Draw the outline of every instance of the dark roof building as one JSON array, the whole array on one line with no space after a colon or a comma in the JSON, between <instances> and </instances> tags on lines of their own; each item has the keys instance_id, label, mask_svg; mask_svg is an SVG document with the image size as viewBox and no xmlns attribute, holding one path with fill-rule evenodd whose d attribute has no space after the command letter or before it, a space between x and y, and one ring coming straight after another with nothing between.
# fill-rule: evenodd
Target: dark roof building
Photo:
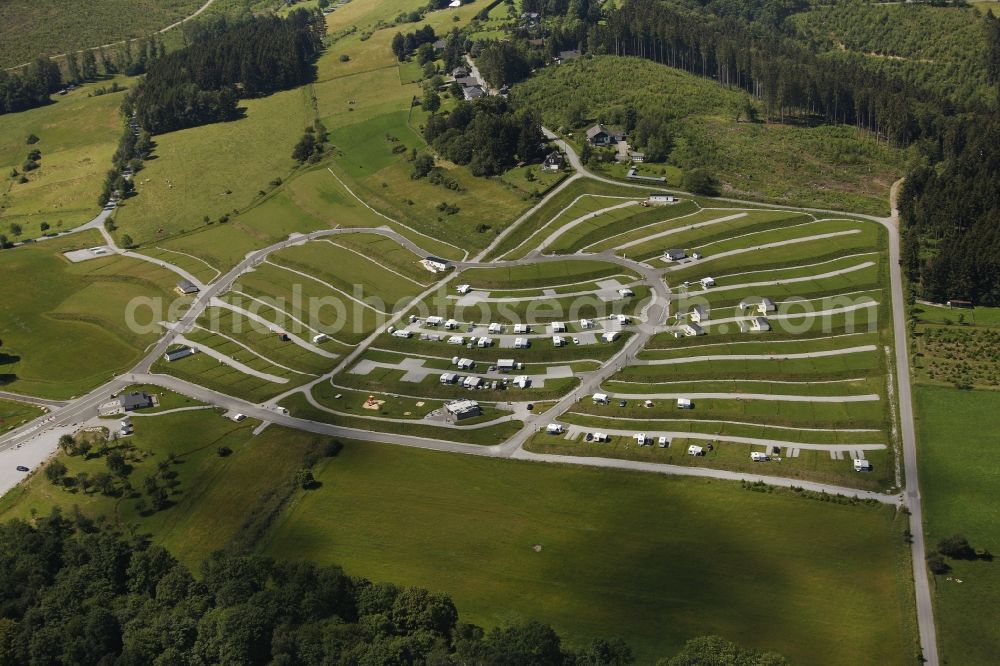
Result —
<instances>
[{"instance_id":1,"label":"dark roof building","mask_svg":"<svg viewBox=\"0 0 1000 666\"><path fill-rule=\"evenodd\" d=\"M185 294L193 294L199 292L199 288L187 279L181 279L177 284L176 288L180 293Z\"/></svg>"},{"instance_id":2,"label":"dark roof building","mask_svg":"<svg viewBox=\"0 0 1000 666\"><path fill-rule=\"evenodd\" d=\"M153 400L151 396L143 392L133 392L119 396L119 403L124 411L130 411L138 409L153 407Z\"/></svg>"},{"instance_id":3,"label":"dark roof building","mask_svg":"<svg viewBox=\"0 0 1000 666\"><path fill-rule=\"evenodd\" d=\"M579 59L582 55L580 49L575 49L573 50L561 51L556 58L558 62L563 63L572 60Z\"/></svg>"},{"instance_id":4,"label":"dark roof building","mask_svg":"<svg viewBox=\"0 0 1000 666\"><path fill-rule=\"evenodd\" d=\"M624 140L625 136L623 132L610 129L599 123L588 129L586 135L589 142L594 145L607 145Z\"/></svg>"}]
</instances>

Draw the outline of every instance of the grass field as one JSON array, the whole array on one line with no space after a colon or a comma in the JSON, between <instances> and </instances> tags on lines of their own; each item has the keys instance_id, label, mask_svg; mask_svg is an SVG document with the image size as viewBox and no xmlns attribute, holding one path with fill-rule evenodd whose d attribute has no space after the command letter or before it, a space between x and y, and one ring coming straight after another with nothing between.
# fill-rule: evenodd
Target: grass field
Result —
<instances>
[{"instance_id":1,"label":"grass field","mask_svg":"<svg viewBox=\"0 0 1000 666\"><path fill-rule=\"evenodd\" d=\"M127 38L143 37L192 13L203 4L203 0L140 0L128 3L100 0L80 4L66 3L59 0L7 0L0 6L0 67L6 68L30 61L40 55L49 56L114 42Z\"/></svg>"},{"instance_id":2,"label":"grass field","mask_svg":"<svg viewBox=\"0 0 1000 666\"><path fill-rule=\"evenodd\" d=\"M0 231L13 241L42 236L41 223L49 224L49 233L67 230L91 219L99 212L97 197L121 132L122 122L119 110L122 94L110 94L94 97L88 96L95 87L111 85L109 81L95 84L87 84L63 96L55 95L50 105L14 114L5 114L0 125ZM13 169L20 171L30 149L41 151L40 167L27 173L28 183L19 183L11 174ZM38 143L28 146L25 140L31 133L39 137ZM23 228L20 236L13 234L9 228L14 222ZM0 17L0 33L7 27ZM119 77L118 82L128 86L127 80ZM7 6L1 5L0 16Z\"/></svg>"},{"instance_id":3,"label":"grass field","mask_svg":"<svg viewBox=\"0 0 1000 666\"><path fill-rule=\"evenodd\" d=\"M135 297L163 298L168 305L176 299L171 293L177 277L151 263L115 256L70 265L59 253L63 250L94 245L99 241L96 232L89 232L5 251L0 255L0 273L18 277L21 288L7 290L3 304L0 331L4 353L16 359L3 365L3 373L17 376L7 386L10 390L56 398L65 398L82 393L138 360L143 349L160 334L158 325L145 332L129 327L126 317L129 301ZM135 321L142 326L166 318L166 314L152 314L144 308L136 311ZM82 346L88 353L79 353Z\"/></svg>"},{"instance_id":4,"label":"grass field","mask_svg":"<svg viewBox=\"0 0 1000 666\"><path fill-rule=\"evenodd\" d=\"M234 423L213 409L133 418L135 434L129 438L138 450L131 462L130 484L141 491L144 478L156 472L157 465L171 453L178 455L178 462L170 466L179 484L170 498L172 505L158 512L143 516L136 508L137 498L103 496L95 490L84 492L78 487L66 489L52 485L42 474L36 474L0 499L0 519L29 518L34 509L45 515L55 505L69 512L74 505L92 517L102 516L121 527L136 526L139 532L152 534L154 541L163 545L176 557L195 569L211 551L225 547L259 506L264 495L278 490L302 464L302 457L316 436L271 426L255 438L251 432L256 422ZM71 477L85 471L92 477L107 470L103 457L82 458L61 454L57 457L68 467ZM232 450L232 455L221 457L216 452L222 445Z\"/></svg>"},{"instance_id":5,"label":"grass field","mask_svg":"<svg viewBox=\"0 0 1000 666\"><path fill-rule=\"evenodd\" d=\"M907 552L900 536L903 526L889 507L839 505L794 498L789 492L755 493L727 483L473 458L368 444L350 445L317 475L330 494L303 495L277 526L265 551L276 557L334 562L357 574L445 591L452 595L466 620L489 626L530 617L552 624L572 645L596 635L621 635L632 645L643 665L673 652L689 637L715 632L744 644L775 649L797 663L910 663L914 650ZM855 583L859 571L865 571L865 585ZM448 507L449 520L440 520L441 507Z\"/></svg>"},{"instance_id":6,"label":"grass field","mask_svg":"<svg viewBox=\"0 0 1000 666\"><path fill-rule=\"evenodd\" d=\"M0 400L0 431L5 431L16 427L45 413L41 408L30 404L5 400Z\"/></svg>"},{"instance_id":7,"label":"grass field","mask_svg":"<svg viewBox=\"0 0 1000 666\"><path fill-rule=\"evenodd\" d=\"M1000 452L995 435L1000 425L1000 393L984 391L962 391L952 388L917 386L915 394L916 412L918 416L918 436L921 488L925 512L928 550L934 551L938 540L956 534L964 534L975 547L1000 552L1000 512L992 498L997 485L997 471L1000 467ZM1000 594L1000 565L996 562L947 560L953 571L947 576L935 576L932 582L936 609L936 619L942 663L969 666L993 664L1000 649L1000 640L994 619L995 601Z\"/></svg>"}]
</instances>

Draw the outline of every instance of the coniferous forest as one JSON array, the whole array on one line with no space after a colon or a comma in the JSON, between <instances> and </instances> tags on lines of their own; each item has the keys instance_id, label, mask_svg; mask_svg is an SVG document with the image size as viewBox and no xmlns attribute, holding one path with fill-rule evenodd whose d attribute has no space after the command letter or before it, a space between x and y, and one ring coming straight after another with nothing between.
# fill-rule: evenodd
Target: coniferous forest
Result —
<instances>
[{"instance_id":1,"label":"coniferous forest","mask_svg":"<svg viewBox=\"0 0 1000 666\"><path fill-rule=\"evenodd\" d=\"M233 25L223 25L221 31L203 31L198 41L187 47L163 56L150 65L145 79L126 100L126 110L133 109L139 126L154 134L238 118L237 99L265 95L304 84L314 78L314 61L321 50L325 24L321 14L300 9L292 12L284 19L272 15L253 17Z\"/></svg>"},{"instance_id":2,"label":"coniferous forest","mask_svg":"<svg viewBox=\"0 0 1000 666\"><path fill-rule=\"evenodd\" d=\"M57 91L61 87L62 79L58 65L47 58L39 58L21 72L11 73L0 69L0 115L30 109L49 103L49 95Z\"/></svg>"}]
</instances>

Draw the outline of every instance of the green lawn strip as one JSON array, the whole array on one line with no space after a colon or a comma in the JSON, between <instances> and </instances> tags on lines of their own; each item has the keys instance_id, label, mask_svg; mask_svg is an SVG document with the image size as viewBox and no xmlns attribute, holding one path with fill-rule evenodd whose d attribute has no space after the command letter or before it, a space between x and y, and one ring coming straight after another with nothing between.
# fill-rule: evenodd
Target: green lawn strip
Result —
<instances>
[{"instance_id":1,"label":"green lawn strip","mask_svg":"<svg viewBox=\"0 0 1000 666\"><path fill-rule=\"evenodd\" d=\"M234 339L275 362L300 371L319 374L327 371L335 364L336 360L321 356L290 341L281 340L272 330L265 330L256 322L224 308L209 308L198 323L212 331ZM321 349L343 355L352 351L351 347L329 340L316 344Z\"/></svg>"},{"instance_id":2,"label":"green lawn strip","mask_svg":"<svg viewBox=\"0 0 1000 666\"><path fill-rule=\"evenodd\" d=\"M758 414L751 409L734 416L715 414L672 413L662 410L650 414L655 408L646 409L638 408L591 409L585 400L560 417L560 421L591 427L597 430L606 429L631 429L637 432L674 431L710 434L725 438L729 436L753 437L785 441L818 444L886 444L886 435L874 427L872 432L854 432L832 428L826 423L821 422L782 428L782 414L775 419Z\"/></svg>"},{"instance_id":3,"label":"green lawn strip","mask_svg":"<svg viewBox=\"0 0 1000 666\"><path fill-rule=\"evenodd\" d=\"M489 298L500 298L523 299L539 298L546 296L546 292L551 292L555 294L570 294L592 292L598 291L602 288L595 281L582 281L550 286L550 287L525 288L506 290L489 289ZM636 282L637 277L631 273L623 272L616 275L603 276L602 280L615 280L623 284L630 284Z\"/></svg>"},{"instance_id":4,"label":"green lawn strip","mask_svg":"<svg viewBox=\"0 0 1000 666\"><path fill-rule=\"evenodd\" d=\"M280 404L288 409L293 416L319 422L329 423L345 427L378 432L383 432L488 446L501 443L516 433L523 424L519 421L507 421L491 426L469 429L440 427L426 424L415 424L408 420L390 421L367 419L347 415L333 414L313 407L300 392L282 400Z\"/></svg>"},{"instance_id":5,"label":"green lawn strip","mask_svg":"<svg viewBox=\"0 0 1000 666\"><path fill-rule=\"evenodd\" d=\"M592 219L564 232L556 240L548 249L558 253L570 253L586 248L590 251L596 251L589 246L601 243L604 239L637 229L650 229L656 224L662 224L665 220L678 218L693 213L699 209L693 201L687 200L667 208L657 207L630 207L616 210Z\"/></svg>"},{"instance_id":6,"label":"green lawn strip","mask_svg":"<svg viewBox=\"0 0 1000 666\"><path fill-rule=\"evenodd\" d=\"M759 250L749 251L716 259L711 255L705 255L699 261L668 272L666 278L669 284L679 284L685 280L696 280L708 274L763 269L772 269L795 263L816 263L845 256L871 251L872 247L882 247L878 244L885 234L872 224L860 233L799 242ZM631 257L643 260L660 256L668 246L661 242L653 241L642 247L632 248ZM802 238L819 234L803 234L795 237ZM748 248L755 247L748 242L742 246ZM791 234L787 240L792 240Z\"/></svg>"},{"instance_id":7,"label":"green lawn strip","mask_svg":"<svg viewBox=\"0 0 1000 666\"><path fill-rule=\"evenodd\" d=\"M464 620L489 627L530 618L551 624L569 645L583 645L596 635L622 636L635 651L638 663L647 664L674 652L693 635L718 634L746 645L776 650L798 663L910 663L915 644L909 563L902 533L905 526L892 507L815 501L790 491L750 492L733 483L454 455L381 445L350 444L317 474L323 492L302 494L272 533L264 553L272 556L339 564L358 575L447 592L454 598ZM856 585L859 570L865 572L866 585Z\"/></svg>"},{"instance_id":8,"label":"green lawn strip","mask_svg":"<svg viewBox=\"0 0 1000 666\"><path fill-rule=\"evenodd\" d=\"M879 267L883 257L877 250L868 250L852 256L844 256L820 263L809 261L799 261L772 269L744 271L740 268L733 269L732 272L712 273L718 287L761 282L778 282L794 278L809 277L826 273L852 268L868 262L873 262ZM841 277L850 277L855 273L846 273ZM770 289L768 285L754 289ZM870 269L859 269L863 271Z\"/></svg>"},{"instance_id":9,"label":"green lawn strip","mask_svg":"<svg viewBox=\"0 0 1000 666\"><path fill-rule=\"evenodd\" d=\"M696 341L696 343L659 348L654 347L643 350L637 354L637 358L645 360L683 358L702 355L738 355L787 354L829 351L869 345L878 344L878 334L870 332L832 337L816 337L808 338L792 337L774 340L754 338L716 343L708 337L684 338L676 339L677 342ZM669 344L672 337L660 338L660 344Z\"/></svg>"},{"instance_id":10,"label":"green lawn strip","mask_svg":"<svg viewBox=\"0 0 1000 666\"><path fill-rule=\"evenodd\" d=\"M734 307L750 295L765 294L777 303L786 300L793 302L802 300L825 299L825 309L841 304L836 297L846 294L851 294L844 302L848 304L855 302L863 296L859 292L871 292L867 295L879 301L882 297L881 271L877 265L854 272L820 279L751 287L740 290L735 289L718 292L701 293L696 285L691 288L690 297L707 300L711 307ZM824 301L819 301L817 305L824 305Z\"/></svg>"},{"instance_id":11,"label":"green lawn strip","mask_svg":"<svg viewBox=\"0 0 1000 666\"><path fill-rule=\"evenodd\" d=\"M753 379L779 381L784 380L819 380L853 378L877 372L884 372L884 359L881 353L861 353L845 355L810 358L781 359L704 361L665 365L627 366L613 378L623 380L648 379L652 382L674 379Z\"/></svg>"},{"instance_id":12,"label":"green lawn strip","mask_svg":"<svg viewBox=\"0 0 1000 666\"><path fill-rule=\"evenodd\" d=\"M406 395L417 395L444 400L464 399L469 398L486 401L521 401L560 398L578 385L579 381L576 377L565 377L545 378L544 386L535 385L527 389L518 389L511 384L507 389L488 389L471 390L456 384L441 384L439 372L431 373L419 382L402 381L403 370L391 368L375 368L370 373L362 375L345 372L338 375L334 380L338 385L350 387L361 391L395 393ZM463 377L469 373L457 372Z\"/></svg>"},{"instance_id":13,"label":"green lawn strip","mask_svg":"<svg viewBox=\"0 0 1000 666\"><path fill-rule=\"evenodd\" d=\"M208 284L220 276L220 272L202 259L183 253L168 250L155 246L149 246L142 249L141 254L169 263L188 272L203 283Z\"/></svg>"},{"instance_id":14,"label":"green lawn strip","mask_svg":"<svg viewBox=\"0 0 1000 666\"><path fill-rule=\"evenodd\" d=\"M276 383L244 373L204 354L199 353L173 362L167 362L161 359L156 361L152 367L152 372L171 375L194 384L200 385L212 390L256 403L261 403L272 397L308 380L308 376L295 376L296 380L283 384Z\"/></svg>"},{"instance_id":15,"label":"green lawn strip","mask_svg":"<svg viewBox=\"0 0 1000 666\"><path fill-rule=\"evenodd\" d=\"M468 348L457 345L449 345L443 341L422 341L417 338L403 339L387 335L381 337L377 343L380 348L407 354L444 357L448 354L462 356L477 361L495 362L499 358L511 358L518 362L556 364L563 362L567 364L580 360L605 360L614 355L631 336L631 332L626 332L613 343L601 343L590 345L570 345L558 348L553 346L550 339L545 337L533 339L533 345L527 349L487 348Z\"/></svg>"},{"instance_id":16,"label":"green lawn strip","mask_svg":"<svg viewBox=\"0 0 1000 666\"><path fill-rule=\"evenodd\" d=\"M647 191L639 189L610 184L590 179L577 179L556 194L512 231L492 250L484 257L488 260L497 258L516 248L563 210L572 204L577 197L585 194L610 196L641 197L656 189L652 188Z\"/></svg>"},{"instance_id":17,"label":"green lawn strip","mask_svg":"<svg viewBox=\"0 0 1000 666\"><path fill-rule=\"evenodd\" d=\"M421 316L435 315L478 324L498 323L509 325L517 323L540 324L555 321L574 322L571 332L581 332L578 323L580 319L603 319L614 314L636 315L648 301L651 291L650 287L643 285L632 286L633 297L605 300L594 294L560 297L528 298L512 302L495 302L481 301L461 306L456 299L449 298L440 291L431 295L418 306L414 314Z\"/></svg>"},{"instance_id":18,"label":"green lawn strip","mask_svg":"<svg viewBox=\"0 0 1000 666\"><path fill-rule=\"evenodd\" d=\"M48 410L31 404L0 399L0 431L10 430L17 427L46 413Z\"/></svg>"},{"instance_id":19,"label":"green lawn strip","mask_svg":"<svg viewBox=\"0 0 1000 666\"><path fill-rule=\"evenodd\" d=\"M257 355L233 341L211 332L200 330L194 330L187 335L190 339L251 368L260 372L288 379L290 387L308 380L311 376L304 373L292 371L274 364L269 359Z\"/></svg>"},{"instance_id":20,"label":"green lawn strip","mask_svg":"<svg viewBox=\"0 0 1000 666\"><path fill-rule=\"evenodd\" d=\"M969 309L930 305L919 303L910 307L910 314L922 323L935 323L948 325L958 323L969 324L983 326L1000 326L1000 307L977 307Z\"/></svg>"},{"instance_id":21,"label":"green lawn strip","mask_svg":"<svg viewBox=\"0 0 1000 666\"><path fill-rule=\"evenodd\" d=\"M237 533L260 496L273 491L300 467L303 454L316 436L271 425L255 438L250 434L257 422L250 420L237 424L221 416L219 410L197 410L133 420L134 434L128 438L140 454L131 461L130 484L139 492L136 497L111 497L102 495L94 489L84 492L78 485L67 489L53 485L43 474L36 474L4 496L0 503L0 515L5 520L16 517L27 519L36 511L44 516L53 507L60 507L70 515L75 505L90 517L103 516L123 528L133 525L169 550L187 564L197 566L211 551L225 547L230 539ZM156 472L157 466L171 453L178 455L177 462L169 467L179 484L170 496L171 506L159 512L143 515L136 510L136 502L143 497L143 480ZM56 458L66 465L70 476L85 472L93 479L97 474L108 471L104 457L94 456L90 458L60 454ZM216 451L224 446L232 450L232 455L221 457Z\"/></svg>"},{"instance_id":22,"label":"green lawn strip","mask_svg":"<svg viewBox=\"0 0 1000 666\"><path fill-rule=\"evenodd\" d=\"M524 265L466 269L461 276L463 281L480 290L507 290L537 288L547 288L551 285L571 284L595 281L609 276L630 275L629 271L616 264L597 260L562 260L558 261L544 261ZM639 279L636 274L633 279Z\"/></svg>"},{"instance_id":23,"label":"green lawn strip","mask_svg":"<svg viewBox=\"0 0 1000 666\"><path fill-rule=\"evenodd\" d=\"M638 419L681 418L696 420L723 420L748 421L767 425L799 427L848 428L879 429L885 421L885 408L882 401L872 401L849 403L765 400L726 398L693 398L694 409L688 410L677 409L675 400L652 398L654 404L653 408L644 408L640 400L631 400L624 409L615 404L595 405L585 398L574 409L579 412L600 416ZM639 390L633 393L644 395L644 391Z\"/></svg>"},{"instance_id":24,"label":"green lawn strip","mask_svg":"<svg viewBox=\"0 0 1000 666\"><path fill-rule=\"evenodd\" d=\"M340 246L353 249L370 258L376 258L379 264L391 269L427 286L435 281L436 277L420 265L419 261L424 258L415 254L392 239L378 234L358 233L353 233L328 238L332 242Z\"/></svg>"},{"instance_id":25,"label":"green lawn strip","mask_svg":"<svg viewBox=\"0 0 1000 666\"><path fill-rule=\"evenodd\" d=\"M574 441L538 433L524 447L531 452L573 456L600 457L708 468L805 480L873 491L888 490L894 482L892 458L888 450L865 452L873 467L873 472L866 474L855 473L851 459L833 460L828 452L802 449L798 458L779 455L781 459L762 463L751 461L750 451L764 451L766 447L729 442L722 434L715 442L713 450L702 456L690 456L687 452L689 444L706 447L706 440L700 439L674 438L668 448L661 448L657 445L638 447L633 436L611 436L608 442L601 443L587 442L582 439Z\"/></svg>"},{"instance_id":26,"label":"green lawn strip","mask_svg":"<svg viewBox=\"0 0 1000 666\"><path fill-rule=\"evenodd\" d=\"M377 299L370 302L354 300L319 283L278 268L264 264L259 269L243 275L223 299L251 313L265 318L288 331L309 340L318 333L326 333L342 344L357 344L389 316L371 309L382 305Z\"/></svg>"},{"instance_id":27,"label":"green lawn strip","mask_svg":"<svg viewBox=\"0 0 1000 666\"><path fill-rule=\"evenodd\" d=\"M805 377L797 381L781 381L769 382L765 380L748 379L744 380L718 377L713 379L688 381L682 379L659 383L650 383L646 381L627 382L610 380L602 383L602 390L614 393L659 393L734 392L821 396L877 393L885 388L885 377L867 372L858 372L857 376L844 381L820 381Z\"/></svg>"},{"instance_id":28,"label":"green lawn strip","mask_svg":"<svg viewBox=\"0 0 1000 666\"><path fill-rule=\"evenodd\" d=\"M996 437L1000 412L1000 392L970 391L917 385L914 396L917 418L918 456L928 552L935 551L939 540L958 533L966 536L973 547L986 549L994 553L1000 552L1000 513L991 498L995 492L1000 458ZM996 632L992 609L1000 593L1000 569L998 563L979 560L968 561L947 559L952 571L946 576L935 576L932 581L938 637L942 663L975 666L993 664L1000 649L1000 635Z\"/></svg>"},{"instance_id":29,"label":"green lawn strip","mask_svg":"<svg viewBox=\"0 0 1000 666\"><path fill-rule=\"evenodd\" d=\"M321 240L302 245L289 247L275 253L268 259L278 265L291 267L334 285L349 294L354 295L357 287L361 286L363 297L378 297L389 306L411 297L423 290L423 286L384 269L375 256L370 259L326 241ZM292 273L294 281L302 281L302 277Z\"/></svg>"}]
</instances>

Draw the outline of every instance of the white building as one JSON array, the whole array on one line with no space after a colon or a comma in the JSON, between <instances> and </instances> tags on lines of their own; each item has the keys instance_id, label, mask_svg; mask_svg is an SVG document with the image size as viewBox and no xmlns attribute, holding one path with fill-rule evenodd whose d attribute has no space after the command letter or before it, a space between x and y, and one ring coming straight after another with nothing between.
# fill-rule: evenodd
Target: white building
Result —
<instances>
[{"instance_id":1,"label":"white building","mask_svg":"<svg viewBox=\"0 0 1000 666\"><path fill-rule=\"evenodd\" d=\"M705 277L700 280L700 284L701 284L703 288L707 288L715 286L716 282L714 278L710 277Z\"/></svg>"},{"instance_id":2,"label":"white building","mask_svg":"<svg viewBox=\"0 0 1000 666\"><path fill-rule=\"evenodd\" d=\"M666 448L669 446L670 442L669 438L665 436L660 436L658 439L658 446L661 448Z\"/></svg>"},{"instance_id":3,"label":"white building","mask_svg":"<svg viewBox=\"0 0 1000 666\"><path fill-rule=\"evenodd\" d=\"M579 324L582 329L590 329L594 327L594 323L593 320L587 319L580 319Z\"/></svg>"},{"instance_id":4,"label":"white building","mask_svg":"<svg viewBox=\"0 0 1000 666\"><path fill-rule=\"evenodd\" d=\"M503 372L509 372L516 369L516 363L514 359L498 359L496 366L498 371Z\"/></svg>"},{"instance_id":5,"label":"white building","mask_svg":"<svg viewBox=\"0 0 1000 666\"><path fill-rule=\"evenodd\" d=\"M749 321L749 329L754 332L765 332L771 330L771 326L768 320L764 317L757 316L759 317L752 317Z\"/></svg>"},{"instance_id":6,"label":"white building","mask_svg":"<svg viewBox=\"0 0 1000 666\"><path fill-rule=\"evenodd\" d=\"M524 375L516 376L513 383L517 386L522 389L526 389L530 386L531 382L530 378Z\"/></svg>"},{"instance_id":7,"label":"white building","mask_svg":"<svg viewBox=\"0 0 1000 666\"><path fill-rule=\"evenodd\" d=\"M440 377L440 383L445 384L451 384L455 383L457 379L457 375L454 373L443 373Z\"/></svg>"},{"instance_id":8,"label":"white building","mask_svg":"<svg viewBox=\"0 0 1000 666\"><path fill-rule=\"evenodd\" d=\"M474 376L467 376L464 381L463 384L466 389L476 389L480 387L483 382L482 378Z\"/></svg>"},{"instance_id":9,"label":"white building","mask_svg":"<svg viewBox=\"0 0 1000 666\"><path fill-rule=\"evenodd\" d=\"M629 288L618 288L618 293L621 297L626 298L634 296L633 290Z\"/></svg>"},{"instance_id":10,"label":"white building","mask_svg":"<svg viewBox=\"0 0 1000 666\"><path fill-rule=\"evenodd\" d=\"M326 341L330 340L330 337L325 334L321 333L312 337L313 344L319 344Z\"/></svg>"},{"instance_id":11,"label":"white building","mask_svg":"<svg viewBox=\"0 0 1000 666\"><path fill-rule=\"evenodd\" d=\"M460 370L470 370L474 368L476 364L474 360L466 358L461 358L455 363Z\"/></svg>"},{"instance_id":12,"label":"white building","mask_svg":"<svg viewBox=\"0 0 1000 666\"><path fill-rule=\"evenodd\" d=\"M408 330L404 329L397 329L390 334L394 337L407 339L412 337L412 332Z\"/></svg>"},{"instance_id":13,"label":"white building","mask_svg":"<svg viewBox=\"0 0 1000 666\"><path fill-rule=\"evenodd\" d=\"M678 199L674 196L666 194L661 193L650 195L647 201L648 204L659 205L671 204L676 203ZM635 160L633 156L633 161L643 161L641 160Z\"/></svg>"},{"instance_id":14,"label":"white building","mask_svg":"<svg viewBox=\"0 0 1000 666\"><path fill-rule=\"evenodd\" d=\"M445 404L445 410L457 420L462 420L467 418L471 418L482 415L482 411L480 405L475 400L455 400Z\"/></svg>"},{"instance_id":15,"label":"white building","mask_svg":"<svg viewBox=\"0 0 1000 666\"><path fill-rule=\"evenodd\" d=\"M530 332L530 327L526 324L515 324L513 333L518 334L525 334Z\"/></svg>"},{"instance_id":16,"label":"white building","mask_svg":"<svg viewBox=\"0 0 1000 666\"><path fill-rule=\"evenodd\" d=\"M546 430L547 434L560 434L564 431L560 424L551 423L547 425Z\"/></svg>"},{"instance_id":17,"label":"white building","mask_svg":"<svg viewBox=\"0 0 1000 666\"><path fill-rule=\"evenodd\" d=\"M665 260L670 261L677 261L683 259L687 256L685 251L680 249L670 249L665 251L663 256Z\"/></svg>"},{"instance_id":18,"label":"white building","mask_svg":"<svg viewBox=\"0 0 1000 666\"><path fill-rule=\"evenodd\" d=\"M647 436L643 433L637 433L635 436L636 442L638 446L645 446L647 443Z\"/></svg>"},{"instance_id":19,"label":"white building","mask_svg":"<svg viewBox=\"0 0 1000 666\"><path fill-rule=\"evenodd\" d=\"M493 342L492 338L486 337L480 337L477 342L477 346L480 348L484 348L492 346Z\"/></svg>"},{"instance_id":20,"label":"white building","mask_svg":"<svg viewBox=\"0 0 1000 666\"><path fill-rule=\"evenodd\" d=\"M459 328L459 322L454 319L449 319L445 324L445 328L448 330L453 330Z\"/></svg>"},{"instance_id":21,"label":"white building","mask_svg":"<svg viewBox=\"0 0 1000 666\"><path fill-rule=\"evenodd\" d=\"M444 321L443 317L437 316L428 316L425 321L425 325L434 327L435 326L440 326Z\"/></svg>"},{"instance_id":22,"label":"white building","mask_svg":"<svg viewBox=\"0 0 1000 666\"><path fill-rule=\"evenodd\" d=\"M701 305L695 305L690 312L690 318L692 322L700 323L707 320L709 317L709 310L707 306Z\"/></svg>"},{"instance_id":23,"label":"white building","mask_svg":"<svg viewBox=\"0 0 1000 666\"><path fill-rule=\"evenodd\" d=\"M769 461L769 457L766 453L762 452L751 452L750 457L751 461L756 462L765 462Z\"/></svg>"},{"instance_id":24,"label":"white building","mask_svg":"<svg viewBox=\"0 0 1000 666\"><path fill-rule=\"evenodd\" d=\"M686 336L693 337L705 334L704 329L699 325L695 323L685 323L680 326L680 329Z\"/></svg>"}]
</instances>

